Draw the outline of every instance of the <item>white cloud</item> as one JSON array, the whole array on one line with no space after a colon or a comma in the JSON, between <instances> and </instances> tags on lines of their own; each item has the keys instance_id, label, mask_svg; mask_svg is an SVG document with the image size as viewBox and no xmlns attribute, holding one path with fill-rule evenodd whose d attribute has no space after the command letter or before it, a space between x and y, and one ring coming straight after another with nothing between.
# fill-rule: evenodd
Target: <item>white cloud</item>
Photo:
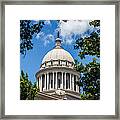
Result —
<instances>
[{"instance_id":1,"label":"white cloud","mask_svg":"<svg viewBox=\"0 0 120 120\"><path fill-rule=\"evenodd\" d=\"M34 24L38 24L39 22L39 20L33 20L32 23Z\"/></svg>"},{"instance_id":2,"label":"white cloud","mask_svg":"<svg viewBox=\"0 0 120 120\"><path fill-rule=\"evenodd\" d=\"M52 40L53 41L54 40L54 36L51 34L49 34L48 36L47 34L47 38L51 41Z\"/></svg>"},{"instance_id":3,"label":"white cloud","mask_svg":"<svg viewBox=\"0 0 120 120\"><path fill-rule=\"evenodd\" d=\"M62 41L64 41L62 42L69 45L73 43L74 39L73 40L72 35L68 35L64 37L63 37Z\"/></svg>"},{"instance_id":4,"label":"white cloud","mask_svg":"<svg viewBox=\"0 0 120 120\"><path fill-rule=\"evenodd\" d=\"M74 40L72 37L73 33L75 35L80 35L81 33L81 35L85 32L90 28L89 23L89 21L85 20L81 21L83 20L69 20L66 22L62 21L61 20L59 25L60 29L60 32L62 33L60 33L64 40L63 39L63 44L65 42L67 44L71 44Z\"/></svg>"},{"instance_id":5,"label":"white cloud","mask_svg":"<svg viewBox=\"0 0 120 120\"><path fill-rule=\"evenodd\" d=\"M42 39L44 43L45 46L51 42L52 41L54 41L54 36L52 34L48 34L46 37L45 35L43 39Z\"/></svg>"},{"instance_id":6,"label":"white cloud","mask_svg":"<svg viewBox=\"0 0 120 120\"><path fill-rule=\"evenodd\" d=\"M83 20L85 21L79 20L70 20L66 22L62 21L60 21L60 26L59 24L60 28L62 37L63 36L69 35L73 33L76 34L81 34L85 32L89 29L89 21L85 20L87 21Z\"/></svg>"},{"instance_id":7,"label":"white cloud","mask_svg":"<svg viewBox=\"0 0 120 120\"><path fill-rule=\"evenodd\" d=\"M44 39L45 40L46 40L50 41L54 39L54 36L51 34L49 34L45 36Z\"/></svg>"},{"instance_id":8,"label":"white cloud","mask_svg":"<svg viewBox=\"0 0 120 120\"><path fill-rule=\"evenodd\" d=\"M43 32L39 32L36 36L37 39L43 38L45 35L45 33Z\"/></svg>"},{"instance_id":9,"label":"white cloud","mask_svg":"<svg viewBox=\"0 0 120 120\"><path fill-rule=\"evenodd\" d=\"M44 23L46 24L44 25L50 25L51 24L50 20L46 20Z\"/></svg>"},{"instance_id":10,"label":"white cloud","mask_svg":"<svg viewBox=\"0 0 120 120\"><path fill-rule=\"evenodd\" d=\"M70 45L71 43L72 45L73 40L74 39L66 39L65 43Z\"/></svg>"},{"instance_id":11,"label":"white cloud","mask_svg":"<svg viewBox=\"0 0 120 120\"><path fill-rule=\"evenodd\" d=\"M44 46L45 46L50 43L49 41L45 40L44 42Z\"/></svg>"},{"instance_id":12,"label":"white cloud","mask_svg":"<svg viewBox=\"0 0 120 120\"><path fill-rule=\"evenodd\" d=\"M62 37L62 42L66 44L70 44L69 45L73 43L75 39L75 36L79 35L83 36L81 35L84 35L84 31L85 32L90 28L89 23L89 21L85 20L87 21L83 20L85 21L79 20L68 20L67 22L61 21L60 20L59 28L56 28L55 30L56 34L57 32L60 28L60 34ZM36 36L36 38L42 40L45 46L51 42L53 42L55 40L56 36L54 36L51 34L47 34L47 35L43 32L39 32ZM50 20L46 20L45 23L47 25L51 25L51 24Z\"/></svg>"}]
</instances>

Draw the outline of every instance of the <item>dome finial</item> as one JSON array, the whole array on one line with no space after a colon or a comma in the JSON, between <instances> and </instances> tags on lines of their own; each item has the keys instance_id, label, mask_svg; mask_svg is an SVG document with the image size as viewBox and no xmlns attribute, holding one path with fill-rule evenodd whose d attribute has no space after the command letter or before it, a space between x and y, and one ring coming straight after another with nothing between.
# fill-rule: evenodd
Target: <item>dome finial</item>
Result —
<instances>
[{"instance_id":1,"label":"dome finial","mask_svg":"<svg viewBox=\"0 0 120 120\"><path fill-rule=\"evenodd\" d=\"M59 30L58 29L57 38L60 38L59 34Z\"/></svg>"},{"instance_id":2,"label":"dome finial","mask_svg":"<svg viewBox=\"0 0 120 120\"><path fill-rule=\"evenodd\" d=\"M58 29L57 37L55 43L56 41L56 48L61 48L61 42L60 35L60 31Z\"/></svg>"}]
</instances>

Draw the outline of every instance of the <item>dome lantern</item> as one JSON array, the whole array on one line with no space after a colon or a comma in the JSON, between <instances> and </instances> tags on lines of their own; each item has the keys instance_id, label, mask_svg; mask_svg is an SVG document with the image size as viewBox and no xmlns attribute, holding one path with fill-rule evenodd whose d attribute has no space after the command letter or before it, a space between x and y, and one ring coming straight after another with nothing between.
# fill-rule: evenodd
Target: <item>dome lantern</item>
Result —
<instances>
[{"instance_id":1,"label":"dome lantern","mask_svg":"<svg viewBox=\"0 0 120 120\"><path fill-rule=\"evenodd\" d=\"M58 30L57 37L57 38L55 42L56 44L56 48L60 48L61 47L61 43L60 34Z\"/></svg>"},{"instance_id":2,"label":"dome lantern","mask_svg":"<svg viewBox=\"0 0 120 120\"><path fill-rule=\"evenodd\" d=\"M61 39L59 38L57 38L55 42L56 44L56 48L61 48Z\"/></svg>"}]
</instances>

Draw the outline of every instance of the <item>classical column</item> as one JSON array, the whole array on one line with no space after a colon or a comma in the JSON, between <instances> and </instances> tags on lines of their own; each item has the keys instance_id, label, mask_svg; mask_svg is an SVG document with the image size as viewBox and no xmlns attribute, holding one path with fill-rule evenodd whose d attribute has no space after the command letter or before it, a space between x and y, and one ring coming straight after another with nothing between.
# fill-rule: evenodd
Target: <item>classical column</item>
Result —
<instances>
[{"instance_id":1,"label":"classical column","mask_svg":"<svg viewBox=\"0 0 120 120\"><path fill-rule=\"evenodd\" d=\"M40 75L37 80L39 82L39 86L37 83L37 87L40 91Z\"/></svg>"},{"instance_id":2,"label":"classical column","mask_svg":"<svg viewBox=\"0 0 120 120\"><path fill-rule=\"evenodd\" d=\"M42 90L42 74L39 78L40 84L40 93Z\"/></svg>"},{"instance_id":3,"label":"classical column","mask_svg":"<svg viewBox=\"0 0 120 120\"><path fill-rule=\"evenodd\" d=\"M62 77L61 83L61 87L59 88L63 89L63 72L61 72L62 74L61 78Z\"/></svg>"},{"instance_id":4,"label":"classical column","mask_svg":"<svg viewBox=\"0 0 120 120\"><path fill-rule=\"evenodd\" d=\"M76 81L77 83L77 76L75 74L75 81L76 93L77 91L77 86Z\"/></svg>"},{"instance_id":5,"label":"classical column","mask_svg":"<svg viewBox=\"0 0 120 120\"><path fill-rule=\"evenodd\" d=\"M39 75L38 80L39 83L37 87L40 91L40 77Z\"/></svg>"},{"instance_id":6,"label":"classical column","mask_svg":"<svg viewBox=\"0 0 120 120\"><path fill-rule=\"evenodd\" d=\"M46 91L47 89L47 72L46 74Z\"/></svg>"},{"instance_id":7,"label":"classical column","mask_svg":"<svg viewBox=\"0 0 120 120\"><path fill-rule=\"evenodd\" d=\"M74 92L74 75L72 75L72 89Z\"/></svg>"},{"instance_id":8,"label":"classical column","mask_svg":"<svg viewBox=\"0 0 120 120\"><path fill-rule=\"evenodd\" d=\"M73 74L71 74L71 90L73 90Z\"/></svg>"},{"instance_id":9,"label":"classical column","mask_svg":"<svg viewBox=\"0 0 120 120\"><path fill-rule=\"evenodd\" d=\"M49 85L51 91L51 82L52 74L50 72L49 77Z\"/></svg>"},{"instance_id":10,"label":"classical column","mask_svg":"<svg viewBox=\"0 0 120 120\"><path fill-rule=\"evenodd\" d=\"M65 74L65 79L64 77L65 83L65 90L66 88L66 71Z\"/></svg>"},{"instance_id":11,"label":"classical column","mask_svg":"<svg viewBox=\"0 0 120 120\"><path fill-rule=\"evenodd\" d=\"M79 92L79 86L77 84L77 92ZM76 76L77 77L77 81L80 79L78 78L80 77Z\"/></svg>"},{"instance_id":12,"label":"classical column","mask_svg":"<svg viewBox=\"0 0 120 120\"><path fill-rule=\"evenodd\" d=\"M49 73L47 73L47 91L49 88Z\"/></svg>"},{"instance_id":13,"label":"classical column","mask_svg":"<svg viewBox=\"0 0 120 120\"><path fill-rule=\"evenodd\" d=\"M78 92L78 85L76 83L76 91ZM76 75L76 82L78 81L78 77Z\"/></svg>"},{"instance_id":14,"label":"classical column","mask_svg":"<svg viewBox=\"0 0 120 120\"><path fill-rule=\"evenodd\" d=\"M45 75L44 82L44 90L46 90L46 74L43 75Z\"/></svg>"},{"instance_id":15,"label":"classical column","mask_svg":"<svg viewBox=\"0 0 120 120\"><path fill-rule=\"evenodd\" d=\"M80 92L80 87L78 85L78 92Z\"/></svg>"},{"instance_id":16,"label":"classical column","mask_svg":"<svg viewBox=\"0 0 120 120\"><path fill-rule=\"evenodd\" d=\"M36 81L37 88L39 88L39 76Z\"/></svg>"},{"instance_id":17,"label":"classical column","mask_svg":"<svg viewBox=\"0 0 120 120\"><path fill-rule=\"evenodd\" d=\"M70 82L69 80L70 84L70 91L71 89L71 72L70 75Z\"/></svg>"},{"instance_id":18,"label":"classical column","mask_svg":"<svg viewBox=\"0 0 120 120\"><path fill-rule=\"evenodd\" d=\"M54 71L53 73L53 90L54 88Z\"/></svg>"},{"instance_id":19,"label":"classical column","mask_svg":"<svg viewBox=\"0 0 120 120\"><path fill-rule=\"evenodd\" d=\"M56 88L55 86L56 90L58 86L57 85L57 71L56 74Z\"/></svg>"}]
</instances>

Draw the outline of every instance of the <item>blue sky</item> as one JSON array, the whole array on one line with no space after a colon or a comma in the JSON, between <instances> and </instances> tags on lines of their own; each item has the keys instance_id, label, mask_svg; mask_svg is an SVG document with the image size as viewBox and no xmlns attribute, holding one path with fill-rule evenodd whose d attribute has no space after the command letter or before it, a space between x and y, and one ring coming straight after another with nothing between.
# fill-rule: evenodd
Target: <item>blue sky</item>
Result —
<instances>
[{"instance_id":1,"label":"blue sky","mask_svg":"<svg viewBox=\"0 0 120 120\"><path fill-rule=\"evenodd\" d=\"M60 32L60 37L62 41L62 47L70 53L74 59L77 59L84 64L88 63L88 62L92 61L93 57L89 56L86 57L86 59L82 60L78 57L78 50L75 50L74 47L75 40L79 37L82 37L89 36L90 33L95 30L94 28L89 26L89 21L87 20L82 21L80 20L75 20L77 21L71 20L67 22L61 21L59 23L55 20L44 20L45 24L41 31L38 34L34 35L33 40L32 38L33 45L33 49L29 51L27 51L27 53L25 57L22 55L20 55L20 70L22 70L26 73L28 73L28 76L31 81L34 82L36 81L35 75L38 70L39 72L40 66L40 65L45 54L49 51L54 48L55 44L55 40L57 35L57 31L59 28ZM33 20L32 23L35 24L39 21L37 21Z\"/></svg>"}]
</instances>

